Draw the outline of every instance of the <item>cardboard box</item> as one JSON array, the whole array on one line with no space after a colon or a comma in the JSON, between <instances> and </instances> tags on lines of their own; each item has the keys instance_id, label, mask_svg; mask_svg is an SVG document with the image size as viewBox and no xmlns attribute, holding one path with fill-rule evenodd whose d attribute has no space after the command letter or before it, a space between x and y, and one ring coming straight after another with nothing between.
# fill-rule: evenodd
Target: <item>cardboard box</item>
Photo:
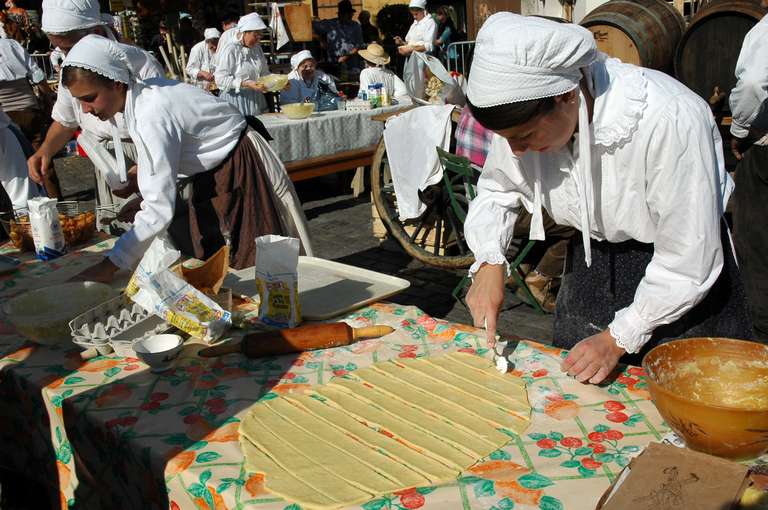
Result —
<instances>
[{"instance_id":1,"label":"cardboard box","mask_svg":"<svg viewBox=\"0 0 768 510\"><path fill-rule=\"evenodd\" d=\"M747 476L748 468L735 462L683 448L651 442L642 454L632 460L603 495L595 510L674 510L685 509L708 510L727 510L735 507L749 482Z\"/></svg>"}]
</instances>

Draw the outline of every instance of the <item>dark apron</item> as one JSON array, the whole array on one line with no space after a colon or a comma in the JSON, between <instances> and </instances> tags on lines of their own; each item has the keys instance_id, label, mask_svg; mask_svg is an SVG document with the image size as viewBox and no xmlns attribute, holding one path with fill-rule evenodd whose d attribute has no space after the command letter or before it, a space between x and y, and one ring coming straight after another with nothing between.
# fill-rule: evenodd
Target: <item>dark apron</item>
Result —
<instances>
[{"instance_id":1,"label":"dark apron","mask_svg":"<svg viewBox=\"0 0 768 510\"><path fill-rule=\"evenodd\" d=\"M185 188L187 196L177 196L175 216L168 232L175 245L183 254L202 260L207 259L226 243L228 236L230 244L230 264L235 270L255 266L255 237L268 234L284 235L271 185L266 173L264 165L258 152L246 134L247 129L242 133L238 144L219 166L209 171L195 175L178 184L179 191Z\"/></svg>"},{"instance_id":2,"label":"dark apron","mask_svg":"<svg viewBox=\"0 0 768 510\"><path fill-rule=\"evenodd\" d=\"M768 229L765 224L768 217L768 146L751 145L744 153L742 161L738 164L735 177L736 189L734 195L734 242L739 260L753 321L758 334L768 339Z\"/></svg>"},{"instance_id":3,"label":"dark apron","mask_svg":"<svg viewBox=\"0 0 768 510\"><path fill-rule=\"evenodd\" d=\"M634 300L636 290L654 253L653 245L632 241L617 243L591 241L592 267L586 267L583 247L580 236L574 236L569 245L565 271L557 299L554 321L554 346L569 349L583 339L607 329L617 311L630 305ZM638 364L646 352L656 345L678 338L703 337L724 337L740 339L754 339L752 324L748 312L744 288L732 251L725 222L721 220L721 239L724 256L724 264L720 275L704 299L675 322L655 328L651 339L638 355L624 356L623 362Z\"/></svg>"}]
</instances>

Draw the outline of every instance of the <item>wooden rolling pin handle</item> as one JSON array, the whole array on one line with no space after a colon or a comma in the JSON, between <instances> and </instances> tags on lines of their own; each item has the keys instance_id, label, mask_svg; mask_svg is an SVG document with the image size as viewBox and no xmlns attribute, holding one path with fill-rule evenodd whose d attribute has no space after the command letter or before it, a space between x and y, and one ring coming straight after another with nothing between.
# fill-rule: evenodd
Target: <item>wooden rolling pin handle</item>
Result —
<instances>
[{"instance_id":1,"label":"wooden rolling pin handle","mask_svg":"<svg viewBox=\"0 0 768 510\"><path fill-rule=\"evenodd\" d=\"M371 327L353 328L352 331L352 336L353 340L379 338L385 336L395 331L392 327L384 325L369 326Z\"/></svg>"}]
</instances>

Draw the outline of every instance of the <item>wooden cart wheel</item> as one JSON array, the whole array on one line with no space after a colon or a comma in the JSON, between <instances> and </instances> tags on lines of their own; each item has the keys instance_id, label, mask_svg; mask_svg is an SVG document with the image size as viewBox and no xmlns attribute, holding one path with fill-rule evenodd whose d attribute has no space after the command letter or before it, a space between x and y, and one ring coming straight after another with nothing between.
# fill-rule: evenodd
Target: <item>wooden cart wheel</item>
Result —
<instances>
[{"instance_id":1,"label":"wooden cart wheel","mask_svg":"<svg viewBox=\"0 0 768 510\"><path fill-rule=\"evenodd\" d=\"M428 208L419 218L402 222L399 218L394 190L391 180L385 145L382 137L375 153L371 168L371 184L373 201L381 219L390 235L395 239L410 256L428 265L445 268L467 268L473 263L474 258L464 239L463 222L459 219L451 206L448 194L443 188L443 183L431 186L420 195ZM465 189L454 187L454 195L461 204L465 212L469 202L465 195Z\"/></svg>"}]
</instances>

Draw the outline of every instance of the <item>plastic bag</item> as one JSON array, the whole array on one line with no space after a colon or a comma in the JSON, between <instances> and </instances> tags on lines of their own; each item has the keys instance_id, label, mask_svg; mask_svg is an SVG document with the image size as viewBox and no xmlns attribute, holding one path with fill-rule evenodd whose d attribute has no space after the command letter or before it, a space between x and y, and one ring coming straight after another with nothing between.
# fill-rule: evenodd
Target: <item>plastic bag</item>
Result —
<instances>
[{"instance_id":1,"label":"plastic bag","mask_svg":"<svg viewBox=\"0 0 768 510\"><path fill-rule=\"evenodd\" d=\"M269 325L282 328L297 326L301 321L301 317L298 287L298 267L299 239L273 235L267 235L256 238L256 253L255 276L256 288L260 297L259 314L260 321Z\"/></svg>"},{"instance_id":2,"label":"plastic bag","mask_svg":"<svg viewBox=\"0 0 768 510\"><path fill-rule=\"evenodd\" d=\"M66 251L66 247L65 240L61 226L57 206L58 200L44 197L33 198L28 200L29 218L37 258L44 260L50 260L63 255Z\"/></svg>"},{"instance_id":3,"label":"plastic bag","mask_svg":"<svg viewBox=\"0 0 768 510\"><path fill-rule=\"evenodd\" d=\"M466 99L458 83L445 68L440 60L423 52L413 52L406 62L403 77L407 90L412 97L420 99L426 99L426 89L430 74L440 80L444 84L438 95L441 103L462 106L466 105Z\"/></svg>"},{"instance_id":4,"label":"plastic bag","mask_svg":"<svg viewBox=\"0 0 768 510\"><path fill-rule=\"evenodd\" d=\"M339 109L339 97L331 91L327 85L321 82L320 81L315 99L316 111L320 112L325 111L334 111Z\"/></svg>"}]
</instances>

